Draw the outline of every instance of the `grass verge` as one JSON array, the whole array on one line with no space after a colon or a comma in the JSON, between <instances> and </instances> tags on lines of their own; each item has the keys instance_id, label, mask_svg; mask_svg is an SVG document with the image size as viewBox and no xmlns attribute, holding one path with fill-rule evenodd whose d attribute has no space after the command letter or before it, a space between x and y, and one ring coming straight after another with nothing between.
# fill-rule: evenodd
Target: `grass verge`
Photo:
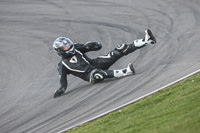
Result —
<instances>
[{"instance_id":1,"label":"grass verge","mask_svg":"<svg viewBox=\"0 0 200 133\"><path fill-rule=\"evenodd\" d=\"M104 117L98 119L94 121L86 123L82 125L71 130L68 130L67 133L123 133L137 133L139 132L144 133L148 132L149 133L160 133L164 132L171 133L200 133L200 72L176 84L158 92L148 97L143 99L138 102L124 108L115 112L109 114Z\"/></svg>"}]
</instances>

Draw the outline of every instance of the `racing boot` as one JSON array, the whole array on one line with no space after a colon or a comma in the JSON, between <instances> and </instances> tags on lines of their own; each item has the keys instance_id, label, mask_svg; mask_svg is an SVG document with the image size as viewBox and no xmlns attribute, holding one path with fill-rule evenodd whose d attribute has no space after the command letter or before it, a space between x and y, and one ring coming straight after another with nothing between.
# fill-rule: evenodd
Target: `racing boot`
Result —
<instances>
[{"instance_id":1,"label":"racing boot","mask_svg":"<svg viewBox=\"0 0 200 133\"><path fill-rule=\"evenodd\" d=\"M149 29L145 29L145 35L144 39L140 39L134 40L134 43L135 47L142 47L146 45L147 44L155 44L156 42L156 40L152 33Z\"/></svg>"},{"instance_id":2,"label":"racing boot","mask_svg":"<svg viewBox=\"0 0 200 133\"><path fill-rule=\"evenodd\" d=\"M118 70L113 70L114 74L114 77L118 78L126 76L133 75L135 74L135 70L132 64L130 63L129 63L127 68Z\"/></svg>"},{"instance_id":3,"label":"racing boot","mask_svg":"<svg viewBox=\"0 0 200 133\"><path fill-rule=\"evenodd\" d=\"M63 88L59 88L59 89L55 91L54 98L56 98L60 96L65 93L65 90L67 90Z\"/></svg>"}]
</instances>

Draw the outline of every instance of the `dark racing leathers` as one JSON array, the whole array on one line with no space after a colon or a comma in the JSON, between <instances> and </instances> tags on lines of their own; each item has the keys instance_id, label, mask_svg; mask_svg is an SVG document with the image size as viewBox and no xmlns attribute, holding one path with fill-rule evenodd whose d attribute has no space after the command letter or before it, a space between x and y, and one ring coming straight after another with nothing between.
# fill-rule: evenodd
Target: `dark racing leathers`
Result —
<instances>
[{"instance_id":1,"label":"dark racing leathers","mask_svg":"<svg viewBox=\"0 0 200 133\"><path fill-rule=\"evenodd\" d=\"M66 90L67 86L67 75L71 74L80 78L86 81L93 83L103 81L104 78L110 78L114 77L113 72L113 70L108 70L109 67L114 64L117 60L123 56L128 54L136 50L137 48L133 45L135 44L122 44L118 46L113 50L106 55L97 57L98 58L92 59L90 58L84 54L90 51L95 51L101 49L101 44L96 42L91 42L88 44L74 44L76 51L75 49L75 54L70 56L62 56L61 60L58 64L58 69L60 77L60 88L58 89L65 90ZM93 73L100 73L96 75L103 79L98 80L97 78L91 79L91 77Z\"/></svg>"}]
</instances>

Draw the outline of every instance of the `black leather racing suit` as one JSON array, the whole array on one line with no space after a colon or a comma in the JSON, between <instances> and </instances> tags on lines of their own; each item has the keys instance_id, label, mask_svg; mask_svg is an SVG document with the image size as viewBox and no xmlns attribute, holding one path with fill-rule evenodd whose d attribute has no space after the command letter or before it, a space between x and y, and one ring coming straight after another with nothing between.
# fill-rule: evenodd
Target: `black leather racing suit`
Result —
<instances>
[{"instance_id":1,"label":"black leather racing suit","mask_svg":"<svg viewBox=\"0 0 200 133\"><path fill-rule=\"evenodd\" d=\"M75 50L75 54L67 57L66 56L62 56L61 60L58 64L58 69L60 77L60 88L58 89L62 89L66 90L67 86L67 75L71 74L80 78L86 81L90 82L90 75L92 71L96 69L100 69L104 71L107 74L103 76L105 77L103 78L112 78L113 76L113 70L108 70L109 67L113 64L120 58L123 56L128 54L136 50L137 48L132 44L122 44L117 47L106 55L97 57L98 58L93 59L89 58L85 53L89 52L90 51L95 51L101 49L101 44L97 42L89 42L91 43L83 44L78 43L74 44Z\"/></svg>"}]
</instances>

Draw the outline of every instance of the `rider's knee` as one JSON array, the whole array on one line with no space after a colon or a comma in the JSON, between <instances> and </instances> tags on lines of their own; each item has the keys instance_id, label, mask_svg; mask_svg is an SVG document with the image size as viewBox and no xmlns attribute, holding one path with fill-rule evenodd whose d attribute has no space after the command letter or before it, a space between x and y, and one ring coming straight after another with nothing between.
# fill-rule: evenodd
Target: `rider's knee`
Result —
<instances>
[{"instance_id":1,"label":"rider's knee","mask_svg":"<svg viewBox=\"0 0 200 133\"><path fill-rule=\"evenodd\" d=\"M106 72L100 69L94 69L90 74L90 81L88 82L93 83L97 83L102 82L105 78Z\"/></svg>"},{"instance_id":2,"label":"rider's knee","mask_svg":"<svg viewBox=\"0 0 200 133\"><path fill-rule=\"evenodd\" d=\"M114 54L117 55L121 55L119 56L126 55L129 53L129 45L127 44L121 44L117 46L113 51Z\"/></svg>"}]
</instances>

